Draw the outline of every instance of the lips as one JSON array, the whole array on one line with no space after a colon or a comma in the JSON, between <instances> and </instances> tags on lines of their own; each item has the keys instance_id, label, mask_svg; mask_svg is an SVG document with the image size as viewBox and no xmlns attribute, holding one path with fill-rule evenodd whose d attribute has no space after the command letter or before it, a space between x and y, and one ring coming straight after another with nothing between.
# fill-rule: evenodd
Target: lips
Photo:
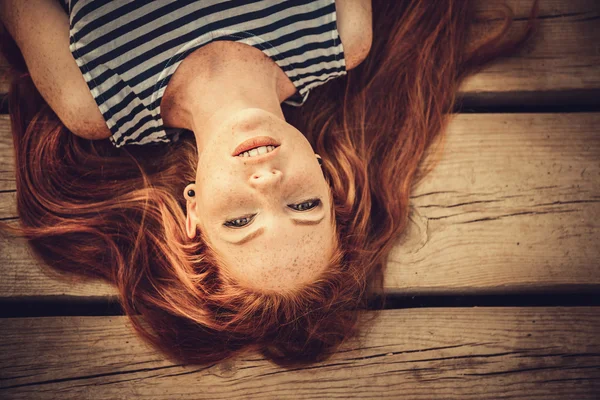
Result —
<instances>
[{"instance_id":1,"label":"lips","mask_svg":"<svg viewBox=\"0 0 600 400\"><path fill-rule=\"evenodd\" d=\"M258 147L265 146L278 146L281 144L277 140L271 137L267 136L257 136L244 141L237 146L233 152L231 156L237 156L242 153Z\"/></svg>"}]
</instances>

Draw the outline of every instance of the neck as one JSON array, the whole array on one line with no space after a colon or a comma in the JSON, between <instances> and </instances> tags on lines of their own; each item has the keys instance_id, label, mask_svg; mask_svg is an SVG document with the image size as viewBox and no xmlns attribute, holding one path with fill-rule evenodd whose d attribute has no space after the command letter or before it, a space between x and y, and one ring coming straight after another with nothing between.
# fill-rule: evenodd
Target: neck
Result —
<instances>
[{"instance_id":1,"label":"neck","mask_svg":"<svg viewBox=\"0 0 600 400\"><path fill-rule=\"evenodd\" d=\"M293 85L278 66L259 50L243 44L237 44L245 47L226 51L221 48L217 51L214 46L203 54L200 62L193 62L194 68L185 72L185 83L176 88L172 106L169 111L171 126L184 128L193 131L196 138L199 152L210 139L211 134L217 131L219 124L229 116L246 108L261 108L283 119L284 117L280 103L295 92Z\"/></svg>"}]
</instances>

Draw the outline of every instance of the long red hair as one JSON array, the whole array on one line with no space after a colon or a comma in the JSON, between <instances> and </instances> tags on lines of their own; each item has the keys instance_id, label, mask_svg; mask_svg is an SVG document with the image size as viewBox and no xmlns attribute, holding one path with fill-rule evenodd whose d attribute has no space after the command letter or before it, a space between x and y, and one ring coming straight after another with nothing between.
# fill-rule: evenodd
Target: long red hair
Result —
<instances>
[{"instance_id":1,"label":"long red hair","mask_svg":"<svg viewBox=\"0 0 600 400\"><path fill-rule=\"evenodd\" d=\"M197 153L194 135L183 135L177 143L116 148L107 140L88 141L70 133L36 90L18 47L6 33L1 39L2 51L11 64L14 75L8 97L12 126L19 225L1 224L0 230L27 238L34 253L53 269L109 282L118 288L120 303L136 331L149 343L176 362L198 364L217 362L253 349L281 366L301 365L327 359L343 341L356 337L361 327L378 313L365 311L373 294L382 294L384 268L387 255L408 222L410 192L436 164L424 166L423 159L440 149L461 81L494 59L515 50L531 35L537 8L536 0L527 29L517 39L506 39L513 16L508 8L501 28L478 43L469 40L476 14L471 1L372 0L374 41L367 59L346 75L313 90L307 103L299 108L284 106L285 119L306 135L316 152L322 156L325 175L333 194L337 247L326 271L311 284L291 293L261 293L240 285L219 268L220 260L201 236L190 242L185 232L185 201L182 188L195 179Z\"/></svg>"}]
</instances>

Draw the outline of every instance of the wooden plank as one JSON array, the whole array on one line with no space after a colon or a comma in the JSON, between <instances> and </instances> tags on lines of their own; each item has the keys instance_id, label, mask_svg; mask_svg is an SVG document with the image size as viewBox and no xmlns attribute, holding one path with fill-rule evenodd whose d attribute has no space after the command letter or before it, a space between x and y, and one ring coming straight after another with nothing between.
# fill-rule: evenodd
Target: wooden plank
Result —
<instances>
[{"instance_id":1,"label":"wooden plank","mask_svg":"<svg viewBox=\"0 0 600 400\"><path fill-rule=\"evenodd\" d=\"M431 174L412 194L413 209L409 228L390 254L386 275L386 292L406 295L429 294L473 294L524 293L535 291L598 291L600 284L600 225L600 134L600 113L574 113L570 114L461 114L451 122L443 156ZM49 280L40 270L42 264L32 258L25 242L16 238L0 241L0 298L27 298L61 296L86 298L117 295L113 288L103 284L75 285L70 281ZM0 218L16 218L15 192L0 193ZM12 154L0 153L0 159L12 160ZM6 117L0 117L0 126L7 123Z\"/></svg>"},{"instance_id":2,"label":"wooden plank","mask_svg":"<svg viewBox=\"0 0 600 400\"><path fill-rule=\"evenodd\" d=\"M114 287L102 282L94 281L85 282L76 277L62 275L52 269L34 256L25 239L15 238L4 239L0 236L0 293L0 299L17 301L26 299L40 301L69 299L80 302L89 301L117 301L118 292Z\"/></svg>"},{"instance_id":3,"label":"wooden plank","mask_svg":"<svg viewBox=\"0 0 600 400\"><path fill-rule=\"evenodd\" d=\"M8 72L9 67L8 62L0 52L0 99L8 92L10 83L10 78Z\"/></svg>"},{"instance_id":4,"label":"wooden plank","mask_svg":"<svg viewBox=\"0 0 600 400\"><path fill-rule=\"evenodd\" d=\"M16 190L14 165L13 142L10 127L10 116L5 114L0 114L0 193L10 191ZM6 200L0 200L0 218L7 216L6 204Z\"/></svg>"},{"instance_id":5,"label":"wooden plank","mask_svg":"<svg viewBox=\"0 0 600 400\"><path fill-rule=\"evenodd\" d=\"M590 104L600 104L600 52L598 46L600 39L600 3L596 0L542 0L540 6L541 25L538 36L518 54L496 63L467 81L461 90L466 107L491 105ZM528 15L532 0L509 0L505 2L515 10L515 33L525 26L523 19ZM505 0L479 0L477 4L479 9L487 13L499 9ZM8 79L5 77L0 79L0 96L8 91ZM6 61L0 58L0 77L4 75L7 67ZM489 22L480 27L484 31L488 31L496 26L494 22Z\"/></svg>"},{"instance_id":6,"label":"wooden plank","mask_svg":"<svg viewBox=\"0 0 600 400\"><path fill-rule=\"evenodd\" d=\"M406 235L390 253L385 284L388 291L406 294L500 294L511 292L590 290L598 291L600 284L600 162L600 114L583 114L462 114L451 123L443 157L431 174L411 195L414 208Z\"/></svg>"},{"instance_id":7,"label":"wooden plank","mask_svg":"<svg viewBox=\"0 0 600 400\"><path fill-rule=\"evenodd\" d=\"M592 307L558 308L466 308L385 310L355 343L347 343L328 360L305 368L281 369L253 352L231 361L207 366L178 365L166 360L133 335L126 317L50 317L0 320L0 347L5 350L0 355L0 396L4 399L117 399L140 398L216 399L331 398L473 399L488 398L519 399L597 399L600 393L600 309Z\"/></svg>"},{"instance_id":8,"label":"wooden plank","mask_svg":"<svg viewBox=\"0 0 600 400\"><path fill-rule=\"evenodd\" d=\"M511 106L534 105L572 105L600 104L600 11L600 3L596 0L540 0L540 26L537 34L522 50L512 56L499 60L465 82L461 90L465 106L476 106L499 105ZM524 28L532 0L509 0L505 2L515 10L515 34ZM500 8L502 1L478 1L478 8L487 14ZM482 23L477 31L485 32L498 23Z\"/></svg>"}]
</instances>

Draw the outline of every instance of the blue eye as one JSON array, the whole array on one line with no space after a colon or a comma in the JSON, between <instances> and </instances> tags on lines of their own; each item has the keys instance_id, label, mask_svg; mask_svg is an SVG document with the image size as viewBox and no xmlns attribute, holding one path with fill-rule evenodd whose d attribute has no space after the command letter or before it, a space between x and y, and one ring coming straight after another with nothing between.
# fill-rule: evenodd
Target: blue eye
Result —
<instances>
[{"instance_id":1,"label":"blue eye","mask_svg":"<svg viewBox=\"0 0 600 400\"><path fill-rule=\"evenodd\" d=\"M301 203L287 205L296 211L307 211L316 207L321 204L321 200L317 198L311 199ZM255 216L256 214L252 215L238 218L226 221L223 225L227 227L234 228L240 228L245 226L249 224Z\"/></svg>"},{"instance_id":2,"label":"blue eye","mask_svg":"<svg viewBox=\"0 0 600 400\"><path fill-rule=\"evenodd\" d=\"M313 199L311 199L304 202L303 203L287 205L289 207L297 211L306 211L316 207L321 203L321 200L317 198ZM293 207L298 206L299 206L299 209Z\"/></svg>"},{"instance_id":3,"label":"blue eye","mask_svg":"<svg viewBox=\"0 0 600 400\"><path fill-rule=\"evenodd\" d=\"M249 217L243 217L231 220L225 221L224 226L236 228L239 228L245 226L249 224L254 215L253 215Z\"/></svg>"}]
</instances>

